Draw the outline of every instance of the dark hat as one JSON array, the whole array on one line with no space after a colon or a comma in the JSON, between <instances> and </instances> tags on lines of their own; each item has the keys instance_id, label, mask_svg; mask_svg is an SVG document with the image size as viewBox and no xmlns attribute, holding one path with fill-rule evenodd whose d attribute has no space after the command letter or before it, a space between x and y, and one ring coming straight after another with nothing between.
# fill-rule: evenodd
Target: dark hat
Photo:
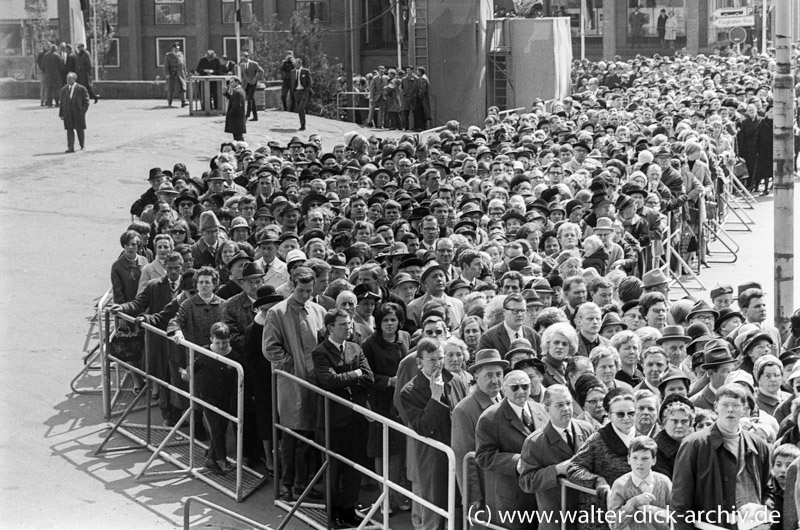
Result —
<instances>
[{"instance_id":1,"label":"dark hat","mask_svg":"<svg viewBox=\"0 0 800 530\"><path fill-rule=\"evenodd\" d=\"M585 141L579 141L574 144L573 145L573 149L576 149L580 148L585 149L587 153L591 152L591 148L589 147Z\"/></svg>"},{"instance_id":2,"label":"dark hat","mask_svg":"<svg viewBox=\"0 0 800 530\"><path fill-rule=\"evenodd\" d=\"M670 404L677 402L679 402L683 404L693 411L695 410L695 406L690 399L680 394L671 394L664 399L660 406L658 415L659 421L663 421L663 416Z\"/></svg>"},{"instance_id":3,"label":"dark hat","mask_svg":"<svg viewBox=\"0 0 800 530\"><path fill-rule=\"evenodd\" d=\"M273 214L272 213L267 206L260 206L256 211L254 215L254 219L261 218L259 217L264 217L273 218Z\"/></svg>"},{"instance_id":4,"label":"dark hat","mask_svg":"<svg viewBox=\"0 0 800 530\"><path fill-rule=\"evenodd\" d=\"M353 292L356 296L358 301L365 299L380 300L381 296L370 289L368 285L364 284L360 284L355 286Z\"/></svg>"},{"instance_id":5,"label":"dark hat","mask_svg":"<svg viewBox=\"0 0 800 530\"><path fill-rule=\"evenodd\" d=\"M342 269L346 269L346 259L344 254L338 253L330 257L327 261L331 268Z\"/></svg>"},{"instance_id":6,"label":"dark hat","mask_svg":"<svg viewBox=\"0 0 800 530\"><path fill-rule=\"evenodd\" d=\"M538 293L535 289L524 289L521 293L521 295L525 301L527 305L533 305L544 306Z\"/></svg>"},{"instance_id":7,"label":"dark hat","mask_svg":"<svg viewBox=\"0 0 800 530\"><path fill-rule=\"evenodd\" d=\"M468 289L470 288L469 284L460 278L456 278L448 283L445 291L448 296L452 296L458 289L462 289L464 288Z\"/></svg>"},{"instance_id":8,"label":"dark hat","mask_svg":"<svg viewBox=\"0 0 800 530\"><path fill-rule=\"evenodd\" d=\"M699 300L692 306L691 310L687 316L687 320L691 320L695 316L704 313L709 313L715 319L719 317L719 312L715 310L704 300Z\"/></svg>"},{"instance_id":9,"label":"dark hat","mask_svg":"<svg viewBox=\"0 0 800 530\"><path fill-rule=\"evenodd\" d=\"M634 182L629 181L624 184L620 189L621 193L631 196L635 194L639 194L643 197L646 197L648 193L643 187L638 184Z\"/></svg>"},{"instance_id":10,"label":"dark hat","mask_svg":"<svg viewBox=\"0 0 800 530\"><path fill-rule=\"evenodd\" d=\"M430 261L421 272L420 281L424 283L427 278L430 274L436 270L441 270L439 271L445 272L444 268L436 261ZM401 268L403 263L401 262Z\"/></svg>"},{"instance_id":11,"label":"dark hat","mask_svg":"<svg viewBox=\"0 0 800 530\"><path fill-rule=\"evenodd\" d=\"M566 203L565 208L566 214L569 215L577 208L583 208L584 204L580 201L576 199L572 199Z\"/></svg>"},{"instance_id":12,"label":"dark hat","mask_svg":"<svg viewBox=\"0 0 800 530\"><path fill-rule=\"evenodd\" d=\"M194 189L188 188L184 188L177 196L173 202L177 205L182 202L189 201L195 204L199 204L199 200L197 194Z\"/></svg>"},{"instance_id":13,"label":"dark hat","mask_svg":"<svg viewBox=\"0 0 800 530\"><path fill-rule=\"evenodd\" d=\"M731 354L729 342L723 339L714 339L707 342L704 347L703 352L704 357L702 367L706 369L722 365L736 362Z\"/></svg>"},{"instance_id":14,"label":"dark hat","mask_svg":"<svg viewBox=\"0 0 800 530\"><path fill-rule=\"evenodd\" d=\"M523 255L524 256L518 256L510 260L508 264L508 269L511 271L515 271L520 272L524 270L524 269L530 265L529 261L527 257Z\"/></svg>"},{"instance_id":15,"label":"dark hat","mask_svg":"<svg viewBox=\"0 0 800 530\"><path fill-rule=\"evenodd\" d=\"M419 285L419 282L413 278L410 274L406 273L399 273L392 279L392 285L395 287L400 285L404 283L414 283L415 285Z\"/></svg>"},{"instance_id":16,"label":"dark hat","mask_svg":"<svg viewBox=\"0 0 800 530\"><path fill-rule=\"evenodd\" d=\"M252 258L243 250L238 250L230 260L227 265L229 269L232 268L235 263L241 260L252 261Z\"/></svg>"},{"instance_id":17,"label":"dark hat","mask_svg":"<svg viewBox=\"0 0 800 530\"><path fill-rule=\"evenodd\" d=\"M618 196L616 203L616 210L619 211L624 210L624 209L635 205L635 202L633 198L624 194Z\"/></svg>"},{"instance_id":18,"label":"dark hat","mask_svg":"<svg viewBox=\"0 0 800 530\"><path fill-rule=\"evenodd\" d=\"M741 313L730 308L724 308L719 311L719 316L715 319L714 328L715 330L719 330L726 321L737 316L743 323L745 320L744 316Z\"/></svg>"},{"instance_id":19,"label":"dark hat","mask_svg":"<svg viewBox=\"0 0 800 530\"><path fill-rule=\"evenodd\" d=\"M462 217L473 214L478 214L482 215L485 213L479 204L475 202L471 201L464 204L460 207L460 216Z\"/></svg>"},{"instance_id":20,"label":"dark hat","mask_svg":"<svg viewBox=\"0 0 800 530\"><path fill-rule=\"evenodd\" d=\"M429 215L430 215L430 210L426 207L414 207L408 220L420 220Z\"/></svg>"},{"instance_id":21,"label":"dark hat","mask_svg":"<svg viewBox=\"0 0 800 530\"><path fill-rule=\"evenodd\" d=\"M290 147L297 146L303 147L305 146L304 142L301 141L299 137L295 136L294 135L286 146L292 148Z\"/></svg>"},{"instance_id":22,"label":"dark hat","mask_svg":"<svg viewBox=\"0 0 800 530\"><path fill-rule=\"evenodd\" d=\"M505 213L502 218L502 221L505 222L511 219L516 219L523 224L527 221L524 215L517 211L512 209Z\"/></svg>"},{"instance_id":23,"label":"dark hat","mask_svg":"<svg viewBox=\"0 0 800 530\"><path fill-rule=\"evenodd\" d=\"M549 282L546 278L541 277L536 279L531 287L538 293L553 294L554 292Z\"/></svg>"},{"instance_id":24,"label":"dark hat","mask_svg":"<svg viewBox=\"0 0 800 530\"><path fill-rule=\"evenodd\" d=\"M537 354L533 348L529 347L522 346L522 347L513 348L506 353L503 358L510 363L512 358L516 355L520 354L524 354L527 358L535 358Z\"/></svg>"},{"instance_id":25,"label":"dark hat","mask_svg":"<svg viewBox=\"0 0 800 530\"><path fill-rule=\"evenodd\" d=\"M242 280L259 278L263 277L265 273L263 268L259 262L249 262L245 264L243 269L241 278Z\"/></svg>"},{"instance_id":26,"label":"dark hat","mask_svg":"<svg viewBox=\"0 0 800 530\"><path fill-rule=\"evenodd\" d=\"M628 325L622 320L619 314L615 311L610 311L605 314L602 320L600 330L601 332L606 328L610 326L621 326L623 330L628 329Z\"/></svg>"},{"instance_id":27,"label":"dark hat","mask_svg":"<svg viewBox=\"0 0 800 530\"><path fill-rule=\"evenodd\" d=\"M725 284L717 284L710 292L710 297L712 300L717 297L726 294L733 294L733 289L731 285Z\"/></svg>"},{"instance_id":28,"label":"dark hat","mask_svg":"<svg viewBox=\"0 0 800 530\"><path fill-rule=\"evenodd\" d=\"M148 180L152 180L163 177L165 176L161 169L162 168L156 167L151 169L150 168L149 173Z\"/></svg>"},{"instance_id":29,"label":"dark hat","mask_svg":"<svg viewBox=\"0 0 800 530\"><path fill-rule=\"evenodd\" d=\"M258 308L265 305L272 305L284 300L283 296L275 293L274 287L270 285L265 285L258 288L256 295L256 299L253 304L253 307Z\"/></svg>"},{"instance_id":30,"label":"dark hat","mask_svg":"<svg viewBox=\"0 0 800 530\"><path fill-rule=\"evenodd\" d=\"M591 200L592 208L596 208L608 204L613 204L608 198L605 192L602 192L592 194Z\"/></svg>"},{"instance_id":31,"label":"dark hat","mask_svg":"<svg viewBox=\"0 0 800 530\"><path fill-rule=\"evenodd\" d=\"M309 211L312 206L312 203L318 203L318 205L324 204L330 201L325 195L317 193L311 193L305 197L302 201L301 208L301 212L304 216Z\"/></svg>"},{"instance_id":32,"label":"dark hat","mask_svg":"<svg viewBox=\"0 0 800 530\"><path fill-rule=\"evenodd\" d=\"M279 237L278 239L279 243L283 243L288 240L293 239L299 240L300 239L297 233L290 231L286 231L288 232L283 232Z\"/></svg>"},{"instance_id":33,"label":"dark hat","mask_svg":"<svg viewBox=\"0 0 800 530\"><path fill-rule=\"evenodd\" d=\"M475 362L468 369L469 373L474 375L476 370L481 367L489 365L498 365L504 370L508 368L509 363L501 358L499 351L495 349L482 349L477 352L475 356Z\"/></svg>"},{"instance_id":34,"label":"dark hat","mask_svg":"<svg viewBox=\"0 0 800 530\"><path fill-rule=\"evenodd\" d=\"M415 256L411 256L400 261L399 269L402 269L406 267L413 266L423 267L424 263L421 259Z\"/></svg>"},{"instance_id":35,"label":"dark hat","mask_svg":"<svg viewBox=\"0 0 800 530\"><path fill-rule=\"evenodd\" d=\"M546 369L545 365L543 361L535 357L529 357L522 359L518 360L513 366L513 370L518 370L523 368L529 366L538 371L542 376L546 373ZM515 350L511 350L512 352Z\"/></svg>"},{"instance_id":36,"label":"dark hat","mask_svg":"<svg viewBox=\"0 0 800 530\"><path fill-rule=\"evenodd\" d=\"M752 347L759 341L767 341L771 344L775 344L773 338L768 334L759 329L755 329L751 331L746 333L744 339L742 340L741 347L742 353L747 354Z\"/></svg>"}]
</instances>

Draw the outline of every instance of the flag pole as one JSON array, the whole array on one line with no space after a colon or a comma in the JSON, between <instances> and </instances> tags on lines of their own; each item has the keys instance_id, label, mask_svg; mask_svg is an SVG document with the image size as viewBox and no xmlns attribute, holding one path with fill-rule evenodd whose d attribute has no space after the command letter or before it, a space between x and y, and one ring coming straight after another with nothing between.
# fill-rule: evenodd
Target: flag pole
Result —
<instances>
[{"instance_id":1,"label":"flag pole","mask_svg":"<svg viewBox=\"0 0 800 530\"><path fill-rule=\"evenodd\" d=\"M235 0L235 31L236 43L237 65L237 75L241 77L242 74L241 69L241 48L240 35L241 15L240 8L241 10L240 0Z\"/></svg>"},{"instance_id":2,"label":"flag pole","mask_svg":"<svg viewBox=\"0 0 800 530\"><path fill-rule=\"evenodd\" d=\"M585 60L586 57L585 52L585 9L584 11L585 4L585 0L581 0L580 5L580 31L581 53L581 59Z\"/></svg>"},{"instance_id":3,"label":"flag pole","mask_svg":"<svg viewBox=\"0 0 800 530\"><path fill-rule=\"evenodd\" d=\"M92 0L91 5L93 21L93 41L92 50L94 69L94 80L97 81L99 80L99 65L97 47L97 19L96 0Z\"/></svg>"}]
</instances>

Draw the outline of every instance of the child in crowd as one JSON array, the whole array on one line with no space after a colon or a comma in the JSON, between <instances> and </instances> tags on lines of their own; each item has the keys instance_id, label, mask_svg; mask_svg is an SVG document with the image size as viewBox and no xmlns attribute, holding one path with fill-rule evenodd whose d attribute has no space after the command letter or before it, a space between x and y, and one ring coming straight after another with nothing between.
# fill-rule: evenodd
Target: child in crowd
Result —
<instances>
[{"instance_id":1,"label":"child in crowd","mask_svg":"<svg viewBox=\"0 0 800 530\"><path fill-rule=\"evenodd\" d=\"M795 445L786 443L775 448L771 456L771 466L769 484L769 496L767 502L767 507L781 515L773 522L771 530L784 530L783 519L784 492L786 485L786 478L788 469L791 464L796 458L800 457L800 449Z\"/></svg>"},{"instance_id":2,"label":"child in crowd","mask_svg":"<svg viewBox=\"0 0 800 530\"><path fill-rule=\"evenodd\" d=\"M648 436L635 436L629 445L628 462L632 471L623 475L613 483L608 499L607 522L611 530L633 529L638 530L668 530L670 526L666 508L671 498L672 483L668 477L652 470L656 460L657 448L656 442Z\"/></svg>"}]
</instances>

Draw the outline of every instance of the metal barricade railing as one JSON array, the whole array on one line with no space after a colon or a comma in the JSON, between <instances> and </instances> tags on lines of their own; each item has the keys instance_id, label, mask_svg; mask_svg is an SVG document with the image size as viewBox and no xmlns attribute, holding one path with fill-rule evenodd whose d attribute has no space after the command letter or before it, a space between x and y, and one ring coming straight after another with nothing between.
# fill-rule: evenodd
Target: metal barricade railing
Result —
<instances>
[{"instance_id":1,"label":"metal barricade railing","mask_svg":"<svg viewBox=\"0 0 800 530\"><path fill-rule=\"evenodd\" d=\"M94 313L90 321L90 328L87 335L84 347L86 354L83 359L84 366L72 380L69 385L74 393L87 395L94 394L102 394L102 384L100 388L92 387L81 387L77 386L82 379L92 371L98 371L102 370L101 359L105 345L103 330L103 312L113 299L112 289L110 287L98 300L96 304ZM98 343L92 348L90 348L95 329L97 328Z\"/></svg>"},{"instance_id":2,"label":"metal barricade railing","mask_svg":"<svg viewBox=\"0 0 800 530\"><path fill-rule=\"evenodd\" d=\"M520 112L524 113L526 111L526 107L522 106L524 107L518 107L516 108L503 110L498 112L498 114L501 118L506 115L514 113Z\"/></svg>"},{"instance_id":3,"label":"metal barricade railing","mask_svg":"<svg viewBox=\"0 0 800 530\"><path fill-rule=\"evenodd\" d=\"M259 530L272 530L271 525L264 525L221 506L196 496L190 496L184 500L183 517L183 526L184 530L189 530L191 525L190 517L192 504L197 503L228 516L236 520Z\"/></svg>"},{"instance_id":4,"label":"metal barricade railing","mask_svg":"<svg viewBox=\"0 0 800 530\"><path fill-rule=\"evenodd\" d=\"M365 92L349 91L343 91L336 94L336 99L337 117L340 111L362 111L369 112L369 107L363 107L357 106L357 101L355 100L359 97L369 97L369 94ZM348 98L352 99L350 102L344 101Z\"/></svg>"},{"instance_id":5,"label":"metal barricade railing","mask_svg":"<svg viewBox=\"0 0 800 530\"><path fill-rule=\"evenodd\" d=\"M595 490L587 487L576 484L565 479L559 479L559 484L561 487L561 513L567 513L567 490L572 489L584 493L592 495L596 494ZM567 526L567 520L562 517L561 520L561 530L566 530Z\"/></svg>"},{"instance_id":6,"label":"metal barricade railing","mask_svg":"<svg viewBox=\"0 0 800 530\"><path fill-rule=\"evenodd\" d=\"M282 370L273 370L273 418L279 418L277 389L279 379L283 378L312 392L324 401L324 415L325 437L323 445L281 424L279 419L273 423L273 439L278 440L278 433L284 436L291 436L315 449L325 453L325 459L323 464L293 506L279 499L279 487L275 488L275 505L288 510L288 514L276 530L283 530L294 515L310 524L322 528L318 523L298 512L308 494L328 467L331 457L349 466L379 483L382 487L382 492L371 508L364 516L360 529L365 527L379 508L382 507L383 515L382 528L389 528L389 497L390 489L402 494L446 519L448 530L455 530L456 516L456 463L454 451L447 445L420 435L411 429L403 425L318 387L300 378ZM419 496L389 478L389 437L390 429L397 431L410 438L431 446L445 453L448 459L448 490L446 510ZM330 415L331 401L363 416L369 421L381 424L382 440L381 446L383 469L380 474L330 449ZM280 480L280 457L276 443L275 452L275 473L276 481ZM332 480L329 472L326 482L326 498L331 499ZM329 501L327 508L328 521L332 521L331 514L332 507Z\"/></svg>"},{"instance_id":7,"label":"metal barricade railing","mask_svg":"<svg viewBox=\"0 0 800 530\"><path fill-rule=\"evenodd\" d=\"M470 451L465 456L462 463L462 482L465 486L462 493L463 523L463 530L469 530L470 526L477 525L490 530L507 530L507 528L484 521L473 521L471 517L470 506L473 501L469 495L469 472L472 467L477 465L475 457L475 451Z\"/></svg>"},{"instance_id":8,"label":"metal barricade railing","mask_svg":"<svg viewBox=\"0 0 800 530\"><path fill-rule=\"evenodd\" d=\"M419 134L421 139L426 134L430 135L438 133L440 131L447 129L447 125L443 125L441 126L440 126L429 129L422 131Z\"/></svg>"},{"instance_id":9,"label":"metal barricade railing","mask_svg":"<svg viewBox=\"0 0 800 530\"><path fill-rule=\"evenodd\" d=\"M148 449L154 452L136 477L137 480L144 476L159 476L179 474L190 474L214 487L239 502L252 492L265 480L265 476L243 467L242 458L244 431L244 372L241 364L183 339L179 340L177 344L187 348L188 391L150 373L149 360L149 340L145 340L145 347L142 354L144 370L115 357L110 353L111 329L110 311L106 311L104 315L106 345L102 352L104 409L111 410L111 364L143 377L145 382L139 393L135 396L96 450L95 455L115 451ZM220 481L212 480L210 476L200 471L201 466L195 466L195 449L203 447L195 439L195 412L197 405L207 409L234 423L236 432L235 482L231 488ZM236 392L236 412L235 416L195 395L195 381L194 374L196 353L231 367L237 371ZM122 425L141 399L149 400L150 387L155 384L186 398L190 404L181 417L157 445L153 444L156 433L163 434L163 429L153 429L150 403L146 401L146 425L135 427L137 431ZM145 332L172 341L163 330L146 323L138 323L134 317L121 313L116 313L117 318L142 327ZM106 446L117 432L141 443L136 445L106 449ZM146 472L159 456L181 468L177 471ZM189 449L186 462L164 452L165 448L189 444ZM188 438L178 430L189 419L189 431ZM248 477L248 489L243 488L243 477L246 470Z\"/></svg>"}]
</instances>

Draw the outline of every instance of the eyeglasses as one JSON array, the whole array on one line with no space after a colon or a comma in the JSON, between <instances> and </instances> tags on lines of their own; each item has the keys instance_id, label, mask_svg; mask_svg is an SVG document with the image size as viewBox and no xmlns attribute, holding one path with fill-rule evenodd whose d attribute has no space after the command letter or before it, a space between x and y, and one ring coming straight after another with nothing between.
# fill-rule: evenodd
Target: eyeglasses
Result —
<instances>
[{"instance_id":1,"label":"eyeglasses","mask_svg":"<svg viewBox=\"0 0 800 530\"><path fill-rule=\"evenodd\" d=\"M630 411L626 412L615 412L614 414L617 418L622 419L626 417L631 418L632 418L636 415L635 411Z\"/></svg>"},{"instance_id":2,"label":"eyeglasses","mask_svg":"<svg viewBox=\"0 0 800 530\"><path fill-rule=\"evenodd\" d=\"M523 309L519 309L503 308L506 310L510 312L515 315L523 315L527 312L527 308Z\"/></svg>"},{"instance_id":3,"label":"eyeglasses","mask_svg":"<svg viewBox=\"0 0 800 530\"><path fill-rule=\"evenodd\" d=\"M528 391L530 388L530 384L525 383L527 384L518 384L508 385L508 387L512 392L516 392L520 390Z\"/></svg>"},{"instance_id":4,"label":"eyeglasses","mask_svg":"<svg viewBox=\"0 0 800 530\"><path fill-rule=\"evenodd\" d=\"M440 336L444 335L444 331L442 330L426 330L425 333L426 336Z\"/></svg>"}]
</instances>

